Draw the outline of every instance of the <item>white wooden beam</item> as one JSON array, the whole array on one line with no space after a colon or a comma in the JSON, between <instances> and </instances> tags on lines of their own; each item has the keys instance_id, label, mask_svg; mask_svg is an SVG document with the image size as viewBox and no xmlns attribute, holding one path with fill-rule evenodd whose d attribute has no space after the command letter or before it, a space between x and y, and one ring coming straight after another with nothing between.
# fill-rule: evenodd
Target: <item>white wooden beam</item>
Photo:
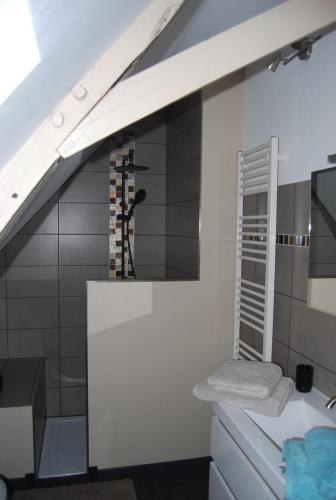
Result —
<instances>
[{"instance_id":1,"label":"white wooden beam","mask_svg":"<svg viewBox=\"0 0 336 500\"><path fill-rule=\"evenodd\" d=\"M17 153L0 169L0 230L2 234L11 218L18 217L25 205L25 201L43 179L47 172L60 156L57 149L71 132L89 112L111 87L162 31L186 0L150 0L147 7L143 11L129 27L113 44L82 79L65 97L58 105L56 110L40 125Z\"/></svg>"},{"instance_id":2,"label":"white wooden beam","mask_svg":"<svg viewBox=\"0 0 336 500\"><path fill-rule=\"evenodd\" d=\"M146 70L120 82L113 88L107 94L65 141L58 150L63 157L68 156L187 95L303 37L308 34L325 27L336 21L336 0L289 0L267 11L153 66Z\"/></svg>"}]
</instances>

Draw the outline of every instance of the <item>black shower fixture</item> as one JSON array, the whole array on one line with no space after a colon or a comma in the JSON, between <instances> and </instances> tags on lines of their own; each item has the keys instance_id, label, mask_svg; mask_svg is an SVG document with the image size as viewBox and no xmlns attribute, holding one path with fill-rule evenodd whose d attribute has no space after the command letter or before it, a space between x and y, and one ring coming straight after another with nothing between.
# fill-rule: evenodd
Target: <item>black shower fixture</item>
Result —
<instances>
[{"instance_id":1,"label":"black shower fixture","mask_svg":"<svg viewBox=\"0 0 336 500\"><path fill-rule=\"evenodd\" d=\"M267 66L270 71L275 72L278 68L280 64L287 65L293 60L298 57L301 61L308 60L312 54L313 44L317 42L321 37L320 35L315 37L307 37L293 43L290 47L296 51L287 57L283 57L282 52L277 53L272 60Z\"/></svg>"},{"instance_id":2,"label":"black shower fixture","mask_svg":"<svg viewBox=\"0 0 336 500\"><path fill-rule=\"evenodd\" d=\"M140 165L135 165L134 162L134 152L130 151L128 155L128 156L123 158L122 166L115 167L115 171L119 173L133 173L141 171L145 171L149 169L149 167Z\"/></svg>"},{"instance_id":3,"label":"black shower fixture","mask_svg":"<svg viewBox=\"0 0 336 500\"><path fill-rule=\"evenodd\" d=\"M126 214L126 208L125 185L127 174L141 171L145 171L149 169L148 167L134 164L134 154L132 150L127 157L123 157L122 165L114 168L115 171L122 174L122 200L120 204L121 208L121 213L117 215L117 219L122 221L122 278L126 280L125 257L125 241L127 241L129 259L132 269L134 278L136 278L135 268L134 266L130 242L129 235L129 223L133 215L136 205L140 204L146 199L146 192L143 188L137 191L131 206Z\"/></svg>"},{"instance_id":4,"label":"black shower fixture","mask_svg":"<svg viewBox=\"0 0 336 500\"><path fill-rule=\"evenodd\" d=\"M140 204L145 200L146 196L146 191L143 189L141 189L136 192L134 200L129 211L127 215L127 219L129 222L132 216L136 205Z\"/></svg>"},{"instance_id":5,"label":"black shower fixture","mask_svg":"<svg viewBox=\"0 0 336 500\"><path fill-rule=\"evenodd\" d=\"M140 204L145 200L146 196L146 192L144 189L140 189L140 190L136 192L135 197L129 210L128 213L124 215L120 214L117 216L118 220L130 221L131 219L136 205Z\"/></svg>"}]
</instances>

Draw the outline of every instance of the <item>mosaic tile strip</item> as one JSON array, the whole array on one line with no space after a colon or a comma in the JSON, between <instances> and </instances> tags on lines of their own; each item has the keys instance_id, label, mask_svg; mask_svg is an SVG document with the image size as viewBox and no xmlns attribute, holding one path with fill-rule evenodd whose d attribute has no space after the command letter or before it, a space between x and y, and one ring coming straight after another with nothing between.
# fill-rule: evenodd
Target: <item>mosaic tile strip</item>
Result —
<instances>
[{"instance_id":1,"label":"mosaic tile strip","mask_svg":"<svg viewBox=\"0 0 336 500\"><path fill-rule=\"evenodd\" d=\"M305 247L309 247L310 236L308 235L285 234L277 234L276 237L276 244L280 245L295 246Z\"/></svg>"},{"instance_id":2,"label":"mosaic tile strip","mask_svg":"<svg viewBox=\"0 0 336 500\"><path fill-rule=\"evenodd\" d=\"M135 146L134 132L129 130L124 130L110 137L111 144L110 157L110 213L109 236L109 278L122 278L122 221L118 219L118 215L122 213L122 172L115 172L115 167L121 167L124 160L128 160L130 153L134 160ZM135 177L134 173L125 172L125 213L127 213L134 199L135 183ZM127 239L126 237L124 242L125 272L125 278L131 278L133 274L130 264L128 250ZM134 216L129 223L129 233L131 250L134 260Z\"/></svg>"}]
</instances>

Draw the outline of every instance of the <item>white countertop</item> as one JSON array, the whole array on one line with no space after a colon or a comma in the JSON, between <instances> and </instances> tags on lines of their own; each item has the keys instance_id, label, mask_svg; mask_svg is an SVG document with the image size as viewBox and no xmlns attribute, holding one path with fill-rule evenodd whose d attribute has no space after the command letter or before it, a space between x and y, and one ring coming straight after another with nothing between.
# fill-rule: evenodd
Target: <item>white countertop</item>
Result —
<instances>
[{"instance_id":1,"label":"white countertop","mask_svg":"<svg viewBox=\"0 0 336 500\"><path fill-rule=\"evenodd\" d=\"M308 393L300 393L294 389L282 414L278 417L267 417L224 403L214 403L213 408L214 412L223 423L232 436L250 460L265 479L278 498L283 498L284 488L285 483L281 472L282 454L280 442L291 437L303 437L304 432L317 425L336 425L336 410L330 410L325 408L327 397L315 389Z\"/></svg>"}]
</instances>

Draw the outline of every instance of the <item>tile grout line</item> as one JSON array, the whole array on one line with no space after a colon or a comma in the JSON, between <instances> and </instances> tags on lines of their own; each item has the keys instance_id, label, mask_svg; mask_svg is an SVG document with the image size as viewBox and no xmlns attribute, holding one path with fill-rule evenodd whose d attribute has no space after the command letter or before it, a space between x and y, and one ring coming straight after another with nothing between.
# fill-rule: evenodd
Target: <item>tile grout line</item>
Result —
<instances>
[{"instance_id":1,"label":"tile grout line","mask_svg":"<svg viewBox=\"0 0 336 500\"><path fill-rule=\"evenodd\" d=\"M59 228L60 222L60 201L59 190L57 194L58 200L58 257L57 255L58 263L58 368L58 388L59 408L59 416L62 416L62 409L60 380L61 362L61 350L60 327L60 226Z\"/></svg>"},{"instance_id":2,"label":"tile grout line","mask_svg":"<svg viewBox=\"0 0 336 500\"><path fill-rule=\"evenodd\" d=\"M4 254L5 260L5 287L6 295L5 299L6 317L6 343L7 355L7 359L9 359L9 328L8 319L9 321L8 314L8 289L7 270L7 248L6 246L4 250L5 252L5 256Z\"/></svg>"}]
</instances>

